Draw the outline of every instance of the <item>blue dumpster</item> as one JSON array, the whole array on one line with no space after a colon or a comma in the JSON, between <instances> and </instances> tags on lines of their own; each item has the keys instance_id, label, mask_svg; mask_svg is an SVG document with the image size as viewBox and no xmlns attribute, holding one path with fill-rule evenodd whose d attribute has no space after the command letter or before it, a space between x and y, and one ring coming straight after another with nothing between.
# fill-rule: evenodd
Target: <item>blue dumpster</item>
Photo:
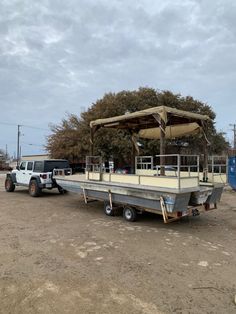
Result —
<instances>
[{"instance_id":1,"label":"blue dumpster","mask_svg":"<svg viewBox=\"0 0 236 314\"><path fill-rule=\"evenodd\" d=\"M236 190L236 156L232 157L229 157L228 170L228 181L229 185L233 188L232 189Z\"/></svg>"}]
</instances>

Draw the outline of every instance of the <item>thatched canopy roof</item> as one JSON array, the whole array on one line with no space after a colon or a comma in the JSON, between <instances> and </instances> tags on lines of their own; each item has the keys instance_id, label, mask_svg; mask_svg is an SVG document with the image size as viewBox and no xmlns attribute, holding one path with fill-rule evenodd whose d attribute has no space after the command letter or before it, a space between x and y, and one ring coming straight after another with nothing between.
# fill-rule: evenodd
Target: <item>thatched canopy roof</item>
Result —
<instances>
[{"instance_id":1,"label":"thatched canopy roof","mask_svg":"<svg viewBox=\"0 0 236 314\"><path fill-rule=\"evenodd\" d=\"M159 124L163 121L166 126L171 125L176 125L190 123L195 122L201 125L203 121L211 120L208 116L176 109L171 107L163 106L155 107L122 115L109 118L102 119L98 119L90 122L90 127L95 130L101 127L123 129L130 129L136 131L143 129L155 128Z\"/></svg>"}]
</instances>

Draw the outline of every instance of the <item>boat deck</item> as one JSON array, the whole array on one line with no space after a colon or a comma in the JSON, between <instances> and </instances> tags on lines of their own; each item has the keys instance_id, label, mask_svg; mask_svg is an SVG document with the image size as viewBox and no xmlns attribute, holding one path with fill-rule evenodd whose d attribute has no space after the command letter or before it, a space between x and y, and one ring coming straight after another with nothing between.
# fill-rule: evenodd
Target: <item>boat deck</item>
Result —
<instances>
[{"instance_id":1,"label":"boat deck","mask_svg":"<svg viewBox=\"0 0 236 314\"><path fill-rule=\"evenodd\" d=\"M187 193L197 191L200 189L203 190L207 188L208 187L198 187L200 186L182 188L178 189L179 188L171 188L167 186L156 186L145 184L137 184L126 182L121 183L123 182L106 181L90 180L86 179L86 175L84 174L73 174L75 175L65 176L56 176L54 177L59 184L63 182L67 182L67 184L72 186L73 184L74 183L79 184L82 188L92 186L90 185L96 186L99 190L103 187L107 189L108 187L113 188L125 188L138 190L143 191L148 191L168 193L179 194ZM132 180L135 175L129 175L125 174L125 175L119 175L120 178L120 176L124 176L126 179L132 176Z\"/></svg>"}]
</instances>

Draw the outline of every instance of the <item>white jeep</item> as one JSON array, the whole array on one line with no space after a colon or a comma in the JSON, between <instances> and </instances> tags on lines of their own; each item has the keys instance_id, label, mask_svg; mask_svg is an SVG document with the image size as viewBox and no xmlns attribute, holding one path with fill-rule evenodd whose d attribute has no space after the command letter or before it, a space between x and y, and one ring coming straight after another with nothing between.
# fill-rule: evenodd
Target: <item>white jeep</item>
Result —
<instances>
[{"instance_id":1,"label":"white jeep","mask_svg":"<svg viewBox=\"0 0 236 314\"><path fill-rule=\"evenodd\" d=\"M22 161L18 167L10 173L7 174L5 182L5 190L8 192L13 192L16 186L24 186L28 187L30 195L34 197L40 196L43 188L50 189L57 188L60 194L62 194L65 192L56 182L53 178L53 172L55 169L59 169L66 175L73 174L69 167L69 163L67 160L53 159L55 160L26 161Z\"/></svg>"}]
</instances>

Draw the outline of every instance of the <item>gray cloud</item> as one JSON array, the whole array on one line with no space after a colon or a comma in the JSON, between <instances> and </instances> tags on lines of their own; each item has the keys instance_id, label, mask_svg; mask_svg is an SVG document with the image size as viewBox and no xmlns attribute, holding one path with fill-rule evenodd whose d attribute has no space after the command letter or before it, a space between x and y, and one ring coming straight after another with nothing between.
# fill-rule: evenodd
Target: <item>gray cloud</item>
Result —
<instances>
[{"instance_id":1,"label":"gray cloud","mask_svg":"<svg viewBox=\"0 0 236 314\"><path fill-rule=\"evenodd\" d=\"M79 114L82 108L87 107L106 92L137 88L142 85L162 89L168 89L186 95L190 95L210 104L217 113L217 127L226 131L236 112L234 101L236 94L235 88L236 78L236 3L232 0L210 0L206 1L182 0L153 1L149 0L129 1L87 0L70 0L66 1L54 0L33 1L29 0L2 0L0 4L0 82L1 86L0 101L0 122L27 124L47 128L49 122L58 123L67 111ZM15 130L9 126L9 136L5 132L1 124L0 148L9 142L11 152L15 150ZM46 132L27 129L25 133L25 141L43 143ZM41 148L24 145L22 153L38 152Z\"/></svg>"}]
</instances>

